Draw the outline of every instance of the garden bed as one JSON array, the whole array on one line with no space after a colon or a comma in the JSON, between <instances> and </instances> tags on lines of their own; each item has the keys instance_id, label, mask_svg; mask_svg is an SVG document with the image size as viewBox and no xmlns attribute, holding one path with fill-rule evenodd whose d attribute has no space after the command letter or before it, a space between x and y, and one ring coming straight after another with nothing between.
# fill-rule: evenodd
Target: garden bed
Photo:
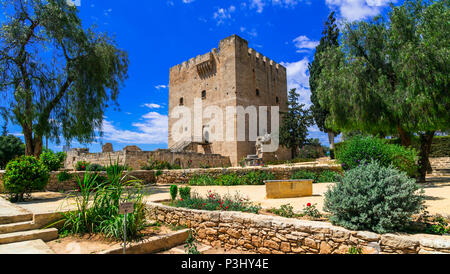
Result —
<instances>
[{"instance_id":1,"label":"garden bed","mask_svg":"<svg viewBox=\"0 0 450 274\"><path fill-rule=\"evenodd\" d=\"M101 234L87 234L83 235L69 235L47 243L50 248L57 254L101 254L122 252L123 244L124 242L110 239ZM153 249L156 251L160 251L160 244L156 243L156 245L153 241L162 237L173 236L180 238L179 234L186 234L185 228L181 226L174 226L165 224L155 223L141 231L141 238L127 243L128 249L129 249L128 253L135 253L137 248L145 248L149 250ZM172 244L179 244L179 240ZM170 247L165 247L165 249L170 248ZM183 235L181 237L183 240Z\"/></svg>"}]
</instances>

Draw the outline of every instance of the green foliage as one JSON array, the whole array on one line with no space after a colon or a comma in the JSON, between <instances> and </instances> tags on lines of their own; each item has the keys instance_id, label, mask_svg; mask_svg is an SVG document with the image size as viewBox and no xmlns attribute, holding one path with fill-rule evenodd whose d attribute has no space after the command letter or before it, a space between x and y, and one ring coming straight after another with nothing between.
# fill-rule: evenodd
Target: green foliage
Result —
<instances>
[{"instance_id":1,"label":"green foliage","mask_svg":"<svg viewBox=\"0 0 450 274\"><path fill-rule=\"evenodd\" d=\"M300 171L296 171L291 177L291 179L299 179L297 180L306 179L311 179L315 181L317 180L318 176L319 175L315 172L306 170L298 170Z\"/></svg>"},{"instance_id":2,"label":"green foliage","mask_svg":"<svg viewBox=\"0 0 450 274\"><path fill-rule=\"evenodd\" d=\"M176 169L180 169L180 167L176 166L172 166L169 162L165 161L154 160L150 159L147 165L146 165L140 168L143 170L165 170ZM178 168L173 168L176 167Z\"/></svg>"},{"instance_id":3,"label":"green foliage","mask_svg":"<svg viewBox=\"0 0 450 274\"><path fill-rule=\"evenodd\" d=\"M450 157L450 136L435 136L432 141L431 146L429 157ZM417 151L421 150L420 149L420 139L415 136L413 136L411 142L412 140L412 142L411 146ZM391 139L390 138L389 143L396 144L401 144L400 139L396 138L395 139Z\"/></svg>"},{"instance_id":4,"label":"green foliage","mask_svg":"<svg viewBox=\"0 0 450 274\"><path fill-rule=\"evenodd\" d=\"M195 236L195 230L189 230L188 238L187 239L184 246L186 250L187 254L202 254L198 251L197 246L198 242L196 241Z\"/></svg>"},{"instance_id":5,"label":"green foliage","mask_svg":"<svg viewBox=\"0 0 450 274\"><path fill-rule=\"evenodd\" d=\"M368 137L356 136L342 144L336 152L336 159L341 163L344 170L348 170L357 167L364 161L368 162L375 160L385 167L392 165L402 171L406 172L410 176L416 175L417 171L416 161L417 157L415 150L393 144L389 144L383 139L372 137Z\"/></svg>"},{"instance_id":6,"label":"green foliage","mask_svg":"<svg viewBox=\"0 0 450 274\"><path fill-rule=\"evenodd\" d=\"M283 122L280 128L280 132L279 139L281 145L292 150L292 158L296 158L297 150L301 147L307 142L308 128L312 123L312 117L309 111L304 109L304 104L299 104L299 95L296 91L296 89L289 90L288 99L288 110L286 113L282 113L283 118Z\"/></svg>"},{"instance_id":7,"label":"green foliage","mask_svg":"<svg viewBox=\"0 0 450 274\"><path fill-rule=\"evenodd\" d=\"M278 160L270 161L266 162L266 165L281 165L285 164L300 163L309 162L313 162L316 160L314 159L310 159L300 158L298 157L291 160Z\"/></svg>"},{"instance_id":8,"label":"green foliage","mask_svg":"<svg viewBox=\"0 0 450 274\"><path fill-rule=\"evenodd\" d=\"M430 224L427 224L427 227L425 232L431 234L436 234L441 235L450 233L450 227L448 221L444 218L440 216L433 219L434 223Z\"/></svg>"},{"instance_id":9,"label":"green foliage","mask_svg":"<svg viewBox=\"0 0 450 274\"><path fill-rule=\"evenodd\" d=\"M293 207L289 204L283 204L285 205L281 205L280 208L273 208L268 211L272 212L274 214L284 217L288 218L292 218L296 216L296 215L293 210Z\"/></svg>"},{"instance_id":10,"label":"green foliage","mask_svg":"<svg viewBox=\"0 0 450 274\"><path fill-rule=\"evenodd\" d=\"M9 135L5 136L0 136L0 169L4 169L9 161L19 156L23 155L25 151L24 146L24 145L21 139L13 135Z\"/></svg>"},{"instance_id":11,"label":"green foliage","mask_svg":"<svg viewBox=\"0 0 450 274\"><path fill-rule=\"evenodd\" d=\"M18 158L11 161L7 164L3 179L5 189L10 196L12 202L19 202L24 200L24 195L29 194L33 191L39 191L44 189L48 182L49 178L49 171L42 163L32 156L21 156Z\"/></svg>"},{"instance_id":12,"label":"green foliage","mask_svg":"<svg viewBox=\"0 0 450 274\"><path fill-rule=\"evenodd\" d=\"M27 155L41 155L43 136L59 143L61 137L68 141L75 139L82 143L88 143L96 138L95 132L101 128L105 110L112 104L117 106L119 90L127 77L128 65L128 56L126 52L118 48L114 40L106 34L98 32L95 26L85 29L79 17L77 7L68 5L66 0L37 0L9 1L1 0L3 18L0 33L0 89L5 92L7 111L13 116L11 120L23 127Z\"/></svg>"},{"instance_id":13,"label":"green foliage","mask_svg":"<svg viewBox=\"0 0 450 274\"><path fill-rule=\"evenodd\" d=\"M89 162L83 161L78 161L75 165L75 170L78 171L86 171L87 167L91 164Z\"/></svg>"},{"instance_id":14,"label":"green foliage","mask_svg":"<svg viewBox=\"0 0 450 274\"><path fill-rule=\"evenodd\" d=\"M64 182L72 179L73 177L73 175L65 171L58 173L57 178L59 183L60 182Z\"/></svg>"},{"instance_id":15,"label":"green foliage","mask_svg":"<svg viewBox=\"0 0 450 274\"><path fill-rule=\"evenodd\" d=\"M302 216L306 216L314 218L319 218L323 216L317 208L317 204L313 204L309 203L303 208L301 215Z\"/></svg>"},{"instance_id":16,"label":"green foliage","mask_svg":"<svg viewBox=\"0 0 450 274\"><path fill-rule=\"evenodd\" d=\"M262 207L253 205L248 199L243 197L237 192L233 197L229 194L222 196L216 193L209 191L208 196L205 198L194 192L189 199L177 200L174 206L179 207L195 209L214 211L218 210L221 211L238 211L245 212L258 213L261 208Z\"/></svg>"},{"instance_id":17,"label":"green foliage","mask_svg":"<svg viewBox=\"0 0 450 274\"><path fill-rule=\"evenodd\" d=\"M181 199L185 200L190 199L191 195L191 188L189 187L180 187L179 190L179 192Z\"/></svg>"},{"instance_id":18,"label":"green foliage","mask_svg":"<svg viewBox=\"0 0 450 274\"><path fill-rule=\"evenodd\" d=\"M361 254L363 253L361 248L359 247L350 247L348 253L349 254L354 254L352 255Z\"/></svg>"},{"instance_id":19,"label":"green foliage","mask_svg":"<svg viewBox=\"0 0 450 274\"><path fill-rule=\"evenodd\" d=\"M326 126L326 119L329 114L329 110L327 109L326 105L321 105L317 96L317 88L320 75L322 68L320 60L322 53L326 50L331 47L335 48L339 46L339 42L338 39L340 31L336 23L335 12L331 12L325 24L325 29L323 30L321 39L318 46L316 48L314 59L308 66L310 74L309 82L311 91L311 99L312 105L310 109L313 117L318 127L322 132L327 132L331 130Z\"/></svg>"},{"instance_id":20,"label":"green foliage","mask_svg":"<svg viewBox=\"0 0 450 274\"><path fill-rule=\"evenodd\" d=\"M170 195L173 202L176 198L178 194L178 186L176 185L171 185L170 188Z\"/></svg>"},{"instance_id":21,"label":"green foliage","mask_svg":"<svg viewBox=\"0 0 450 274\"><path fill-rule=\"evenodd\" d=\"M75 211L63 213L63 226L60 233L80 234L91 233L103 233L106 237L120 240L123 236L123 215L119 214L119 205L123 202L135 202L134 212L127 215L127 236L131 239L136 238L140 236L140 231L146 227L145 208L143 201L144 194L136 183L140 181L130 178L129 174L118 168L117 162L108 174L106 179L98 181L99 177L96 173L87 172L82 180L77 177L77 181L80 191L68 197L68 201L75 200L77 208Z\"/></svg>"},{"instance_id":22,"label":"green foliage","mask_svg":"<svg viewBox=\"0 0 450 274\"><path fill-rule=\"evenodd\" d=\"M272 173L263 171L250 171L244 175L240 176L234 173L224 174L220 175L215 178L209 175L195 175L189 180L188 185L199 186L218 185L223 186L246 185L263 185L265 180L272 180L276 177Z\"/></svg>"},{"instance_id":23,"label":"green foliage","mask_svg":"<svg viewBox=\"0 0 450 274\"><path fill-rule=\"evenodd\" d=\"M421 212L424 208L424 200L423 191L419 191L420 187L403 172L391 167L386 167L376 162L371 162L359 166L346 172L343 179L325 193L324 210L331 213L330 220L333 224L339 225L352 230L370 230L379 233L383 233L401 230L405 228L410 220L412 215Z\"/></svg>"},{"instance_id":24,"label":"green foliage","mask_svg":"<svg viewBox=\"0 0 450 274\"><path fill-rule=\"evenodd\" d=\"M319 175L316 181L316 182L320 183L325 182L337 182L341 180L342 179L342 175L339 173L334 171L326 170Z\"/></svg>"},{"instance_id":25,"label":"green foliage","mask_svg":"<svg viewBox=\"0 0 450 274\"><path fill-rule=\"evenodd\" d=\"M63 152L54 153L54 152L50 150L46 150L41 154L39 159L41 163L45 165L49 171L57 171L62 167L64 166L64 162L66 158L66 154Z\"/></svg>"},{"instance_id":26,"label":"green foliage","mask_svg":"<svg viewBox=\"0 0 450 274\"><path fill-rule=\"evenodd\" d=\"M97 172L100 171L106 171L106 168L103 166L99 164L88 164L85 169L87 171Z\"/></svg>"}]
</instances>

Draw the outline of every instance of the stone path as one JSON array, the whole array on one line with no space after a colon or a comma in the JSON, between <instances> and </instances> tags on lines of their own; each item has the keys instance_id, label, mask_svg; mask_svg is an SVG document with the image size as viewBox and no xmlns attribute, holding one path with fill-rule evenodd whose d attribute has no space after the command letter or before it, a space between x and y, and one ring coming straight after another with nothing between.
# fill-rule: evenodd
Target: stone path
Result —
<instances>
[{"instance_id":1,"label":"stone path","mask_svg":"<svg viewBox=\"0 0 450 274\"><path fill-rule=\"evenodd\" d=\"M40 239L36 240L26 241L2 245L0 245L0 254L54 254L54 252Z\"/></svg>"}]
</instances>

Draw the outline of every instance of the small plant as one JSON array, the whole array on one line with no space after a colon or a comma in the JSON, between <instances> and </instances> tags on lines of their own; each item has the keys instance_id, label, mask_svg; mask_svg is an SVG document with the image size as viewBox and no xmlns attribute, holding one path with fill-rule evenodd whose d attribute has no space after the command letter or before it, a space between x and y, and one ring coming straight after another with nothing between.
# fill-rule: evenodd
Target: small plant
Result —
<instances>
[{"instance_id":1,"label":"small plant","mask_svg":"<svg viewBox=\"0 0 450 274\"><path fill-rule=\"evenodd\" d=\"M49 180L49 172L46 166L34 157L32 156L20 156L20 157L8 163L3 178L5 189L10 196L11 202L19 202L24 201L24 196L29 194L33 191L45 190L44 189Z\"/></svg>"},{"instance_id":2,"label":"small plant","mask_svg":"<svg viewBox=\"0 0 450 274\"><path fill-rule=\"evenodd\" d=\"M106 168L103 166L99 164L90 164L84 169L87 171L99 172L100 171L106 171Z\"/></svg>"},{"instance_id":3,"label":"small plant","mask_svg":"<svg viewBox=\"0 0 450 274\"><path fill-rule=\"evenodd\" d=\"M73 175L65 171L58 173L57 177L58 181L59 182L63 182L71 180L73 177Z\"/></svg>"},{"instance_id":4,"label":"small plant","mask_svg":"<svg viewBox=\"0 0 450 274\"><path fill-rule=\"evenodd\" d=\"M91 163L84 161L78 161L75 165L75 170L78 171L86 171L87 166Z\"/></svg>"},{"instance_id":5,"label":"small plant","mask_svg":"<svg viewBox=\"0 0 450 274\"><path fill-rule=\"evenodd\" d=\"M191 188L189 187L180 187L179 190L179 192L181 199L186 200L190 199L191 195Z\"/></svg>"},{"instance_id":6,"label":"small plant","mask_svg":"<svg viewBox=\"0 0 450 274\"><path fill-rule=\"evenodd\" d=\"M323 216L317 208L317 204L315 204L307 203L304 207L301 214L302 216L306 216L314 218L319 218Z\"/></svg>"},{"instance_id":7,"label":"small plant","mask_svg":"<svg viewBox=\"0 0 450 274\"><path fill-rule=\"evenodd\" d=\"M450 229L449 224L446 219L440 216L433 218L433 222L432 224L428 224L426 229L426 233L432 234L436 234L441 235L446 234L450 232Z\"/></svg>"},{"instance_id":8,"label":"small plant","mask_svg":"<svg viewBox=\"0 0 450 274\"><path fill-rule=\"evenodd\" d=\"M316 181L318 183L322 183L337 182L342 179L342 175L337 172L328 170L325 170L319 175Z\"/></svg>"},{"instance_id":9,"label":"small plant","mask_svg":"<svg viewBox=\"0 0 450 274\"><path fill-rule=\"evenodd\" d=\"M362 249L359 247L350 247L348 253L349 254L362 254Z\"/></svg>"},{"instance_id":10,"label":"small plant","mask_svg":"<svg viewBox=\"0 0 450 274\"><path fill-rule=\"evenodd\" d=\"M176 198L178 193L178 189L177 185L171 185L170 188L170 194L172 202L175 201Z\"/></svg>"},{"instance_id":11,"label":"small plant","mask_svg":"<svg viewBox=\"0 0 450 274\"><path fill-rule=\"evenodd\" d=\"M296 172L291 176L291 179L297 180L304 179L311 179L315 181L316 181L318 177L317 173L311 171L305 170L300 170Z\"/></svg>"},{"instance_id":12,"label":"small plant","mask_svg":"<svg viewBox=\"0 0 450 274\"><path fill-rule=\"evenodd\" d=\"M293 210L293 208L290 204L286 204L284 205L280 205L282 206L278 209L274 208L269 211L277 215L288 218L292 218L296 216L296 215Z\"/></svg>"},{"instance_id":13,"label":"small plant","mask_svg":"<svg viewBox=\"0 0 450 274\"><path fill-rule=\"evenodd\" d=\"M190 230L188 236L188 237L185 243L185 247L187 254L200 254L200 253L197 248L197 244L198 244L197 240L195 238L195 231Z\"/></svg>"}]
</instances>

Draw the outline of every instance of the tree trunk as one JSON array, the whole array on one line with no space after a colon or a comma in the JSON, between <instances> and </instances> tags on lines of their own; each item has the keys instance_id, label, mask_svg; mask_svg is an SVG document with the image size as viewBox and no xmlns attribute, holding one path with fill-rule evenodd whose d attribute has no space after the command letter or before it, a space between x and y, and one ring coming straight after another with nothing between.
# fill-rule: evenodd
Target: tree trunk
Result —
<instances>
[{"instance_id":1,"label":"tree trunk","mask_svg":"<svg viewBox=\"0 0 450 274\"><path fill-rule=\"evenodd\" d=\"M31 129L28 127L23 127L23 130L25 142L25 155L38 157L41 155L43 148L43 141L42 136L36 136L35 134L33 138L33 133Z\"/></svg>"},{"instance_id":2,"label":"tree trunk","mask_svg":"<svg viewBox=\"0 0 450 274\"><path fill-rule=\"evenodd\" d=\"M297 148L292 148L291 151L291 155L292 159L295 159L297 156Z\"/></svg>"},{"instance_id":3,"label":"tree trunk","mask_svg":"<svg viewBox=\"0 0 450 274\"><path fill-rule=\"evenodd\" d=\"M423 134L420 134L420 144L419 159L418 163L419 167L419 176L418 181L422 183L426 183L426 176L427 172L430 168L429 155L431 148L431 146L435 132L436 131L428 131Z\"/></svg>"},{"instance_id":4,"label":"tree trunk","mask_svg":"<svg viewBox=\"0 0 450 274\"><path fill-rule=\"evenodd\" d=\"M407 147L411 146L411 137L410 133L406 132L402 127L402 126L399 125L398 127L398 131L402 146Z\"/></svg>"},{"instance_id":5,"label":"tree trunk","mask_svg":"<svg viewBox=\"0 0 450 274\"><path fill-rule=\"evenodd\" d=\"M330 147L330 158L333 159L335 158L334 151L335 153L334 149L335 151L335 145L334 140L335 136L334 132L330 131L328 132L328 136Z\"/></svg>"}]
</instances>

